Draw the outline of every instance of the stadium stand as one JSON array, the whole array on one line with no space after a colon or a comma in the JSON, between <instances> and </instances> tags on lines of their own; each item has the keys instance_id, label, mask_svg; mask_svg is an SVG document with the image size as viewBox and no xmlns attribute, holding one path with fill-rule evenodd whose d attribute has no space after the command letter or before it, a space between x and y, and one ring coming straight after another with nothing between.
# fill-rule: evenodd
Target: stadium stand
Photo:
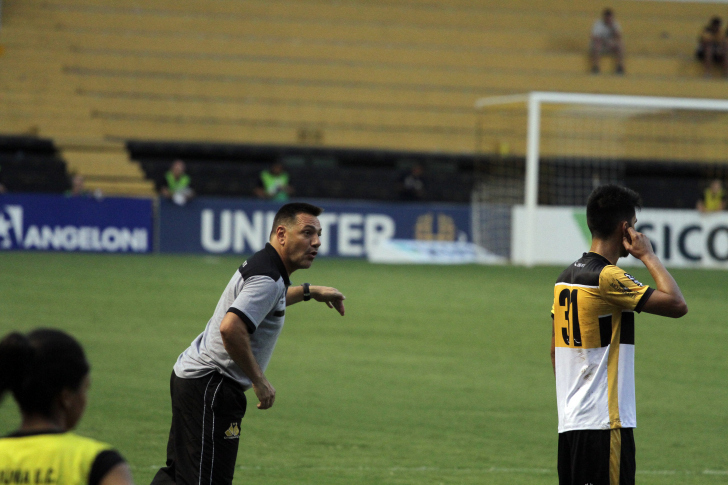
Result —
<instances>
[{"instance_id":1,"label":"stadium stand","mask_svg":"<svg viewBox=\"0 0 728 485\"><path fill-rule=\"evenodd\" d=\"M26 136L0 136L0 179L8 192L25 192L60 193L69 188L70 184L65 162L61 159L52 140Z\"/></svg>"},{"instance_id":2,"label":"stadium stand","mask_svg":"<svg viewBox=\"0 0 728 485\"><path fill-rule=\"evenodd\" d=\"M407 0L358 2L263 0L204 2L200 0L156 0L132 5L118 0L25 0L5 3L0 41L6 51L0 58L0 134L36 133L54 139L73 171L84 174L88 186L109 193L151 194L154 188L139 165L129 159L123 143L134 140L316 146L352 149L461 154L474 152L476 116L472 104L477 97L541 90L715 98L725 97L725 81L702 78L699 64L692 59L696 38L706 19L716 13L716 5L619 0L611 2L624 31L627 49L627 76L588 75L587 51L591 24L602 6L576 0L493 0L486 3L456 0L414 2Z\"/></svg>"}]
</instances>

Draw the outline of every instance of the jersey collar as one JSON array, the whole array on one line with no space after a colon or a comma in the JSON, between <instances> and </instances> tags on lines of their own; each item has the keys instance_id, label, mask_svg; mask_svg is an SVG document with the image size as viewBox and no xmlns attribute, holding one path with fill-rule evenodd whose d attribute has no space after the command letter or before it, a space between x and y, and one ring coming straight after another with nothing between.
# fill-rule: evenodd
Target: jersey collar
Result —
<instances>
[{"instance_id":1,"label":"jersey collar","mask_svg":"<svg viewBox=\"0 0 728 485\"><path fill-rule=\"evenodd\" d=\"M609 265L613 264L605 257L598 253L591 251L587 252L589 253L585 253L585 256L591 257L596 259L600 259L605 262Z\"/></svg>"},{"instance_id":2,"label":"jersey collar","mask_svg":"<svg viewBox=\"0 0 728 485\"><path fill-rule=\"evenodd\" d=\"M12 433L5 437L12 438L16 438L34 436L38 435L57 434L62 434L67 431L56 429L47 429L43 430L37 430L27 431L19 430Z\"/></svg>"},{"instance_id":3,"label":"jersey collar","mask_svg":"<svg viewBox=\"0 0 728 485\"><path fill-rule=\"evenodd\" d=\"M279 271L283 279L284 283L286 287L290 286L290 282L288 273L284 265L280 256L274 247L270 243L266 243L265 250Z\"/></svg>"}]
</instances>

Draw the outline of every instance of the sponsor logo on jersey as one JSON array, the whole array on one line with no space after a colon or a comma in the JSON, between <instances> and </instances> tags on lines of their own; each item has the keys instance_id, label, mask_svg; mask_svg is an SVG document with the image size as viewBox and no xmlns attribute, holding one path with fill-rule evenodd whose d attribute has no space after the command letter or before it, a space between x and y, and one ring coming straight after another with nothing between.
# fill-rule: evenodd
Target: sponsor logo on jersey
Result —
<instances>
[{"instance_id":1,"label":"sponsor logo on jersey","mask_svg":"<svg viewBox=\"0 0 728 485\"><path fill-rule=\"evenodd\" d=\"M628 273L624 273L624 276L631 280L634 283L638 286L641 287L645 286L644 285L631 275Z\"/></svg>"},{"instance_id":2,"label":"sponsor logo on jersey","mask_svg":"<svg viewBox=\"0 0 728 485\"><path fill-rule=\"evenodd\" d=\"M628 287L618 280L616 279L610 282L610 286L616 291L629 296L633 299L638 295Z\"/></svg>"},{"instance_id":3,"label":"sponsor logo on jersey","mask_svg":"<svg viewBox=\"0 0 728 485\"><path fill-rule=\"evenodd\" d=\"M225 431L225 438L223 439L239 439L240 435L240 432L239 427L237 423L231 423L230 427Z\"/></svg>"}]
</instances>

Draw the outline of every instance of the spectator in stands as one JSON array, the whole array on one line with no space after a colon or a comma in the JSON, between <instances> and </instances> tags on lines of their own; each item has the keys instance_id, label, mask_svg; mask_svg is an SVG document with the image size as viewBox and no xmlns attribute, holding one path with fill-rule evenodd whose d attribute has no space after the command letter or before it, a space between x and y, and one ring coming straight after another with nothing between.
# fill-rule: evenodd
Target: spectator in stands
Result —
<instances>
[{"instance_id":1,"label":"spectator in stands","mask_svg":"<svg viewBox=\"0 0 728 485\"><path fill-rule=\"evenodd\" d=\"M704 190L703 198L697 202L697 208L700 212L705 213L721 211L726 209L726 192L721 180L716 179L711 182L709 187Z\"/></svg>"},{"instance_id":2,"label":"spectator in stands","mask_svg":"<svg viewBox=\"0 0 728 485\"><path fill-rule=\"evenodd\" d=\"M258 185L254 190L255 195L259 198L282 202L288 201L290 197L294 192L293 188L290 184L290 178L281 162L277 162L268 170L263 170L260 174Z\"/></svg>"},{"instance_id":3,"label":"spectator in stands","mask_svg":"<svg viewBox=\"0 0 728 485\"><path fill-rule=\"evenodd\" d=\"M85 188L85 182L83 176L77 174L72 177L71 182L71 188L64 193L68 197L80 197L84 196L89 197L95 194Z\"/></svg>"},{"instance_id":4,"label":"spectator in stands","mask_svg":"<svg viewBox=\"0 0 728 485\"><path fill-rule=\"evenodd\" d=\"M609 8L605 8L600 19L596 20L592 26L590 52L592 68L591 69L592 73L596 74L600 72L600 59L603 54L611 54L615 56L617 61L616 74L624 74L624 51L621 28L618 22L615 20L613 11Z\"/></svg>"},{"instance_id":5,"label":"spectator in stands","mask_svg":"<svg viewBox=\"0 0 728 485\"><path fill-rule=\"evenodd\" d=\"M186 204L190 199L194 197L194 192L191 186L191 180L190 176L186 174L186 169L184 161L177 159L172 164L169 171L165 175L163 183L161 186L160 191L163 197L170 199L176 204L181 206Z\"/></svg>"},{"instance_id":6,"label":"spectator in stands","mask_svg":"<svg viewBox=\"0 0 728 485\"><path fill-rule=\"evenodd\" d=\"M0 165L0 194L6 193L8 191L3 183L3 177L2 168Z\"/></svg>"},{"instance_id":7,"label":"spectator in stands","mask_svg":"<svg viewBox=\"0 0 728 485\"><path fill-rule=\"evenodd\" d=\"M711 64L716 64L722 67L724 76L728 76L728 62L726 37L722 32L722 21L720 17L715 16L711 20L709 24L705 27L698 40L698 46L696 52L696 57L703 62L705 77L710 77Z\"/></svg>"},{"instance_id":8,"label":"spectator in stands","mask_svg":"<svg viewBox=\"0 0 728 485\"><path fill-rule=\"evenodd\" d=\"M424 169L421 164L418 163L413 165L409 172L401 176L399 180L400 184L400 189L399 194L401 200L410 201L416 201L424 199L425 195L425 186L423 177Z\"/></svg>"}]
</instances>

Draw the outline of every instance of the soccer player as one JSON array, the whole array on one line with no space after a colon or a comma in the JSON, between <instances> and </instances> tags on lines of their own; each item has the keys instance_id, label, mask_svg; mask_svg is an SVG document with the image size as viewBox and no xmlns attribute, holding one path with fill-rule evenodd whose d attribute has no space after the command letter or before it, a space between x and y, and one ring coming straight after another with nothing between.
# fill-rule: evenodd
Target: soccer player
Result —
<instances>
[{"instance_id":1,"label":"soccer player","mask_svg":"<svg viewBox=\"0 0 728 485\"><path fill-rule=\"evenodd\" d=\"M645 312L676 318L687 314L687 305L676 282L654 253L649 238L635 230L636 210L642 206L639 195L630 189L614 185L605 185L594 190L587 201L587 223L592 235L592 244L589 251L563 271L556 281L552 311L551 355L556 381L558 416L558 472L560 485L622 485L635 483L635 450L633 430L636 426L634 374L634 312ZM630 255L640 259L656 282L656 288L647 287L616 265L618 258Z\"/></svg>"},{"instance_id":2,"label":"soccer player","mask_svg":"<svg viewBox=\"0 0 728 485\"><path fill-rule=\"evenodd\" d=\"M289 203L280 208L275 217L269 243L240 266L227 285L206 328L178 358L171 377L172 423L168 441L166 466L157 472L151 484L206 484L223 485L232 483L238 447L241 421L246 411L246 390L252 388L259 401L257 408L264 410L272 407L277 393L264 374L284 322L286 307L301 301L314 300L325 303L344 315L344 295L334 288L308 285L290 287L289 275L297 270L310 268L320 245L321 226L317 216L322 212L321 208L305 203Z\"/></svg>"},{"instance_id":3,"label":"soccer player","mask_svg":"<svg viewBox=\"0 0 728 485\"><path fill-rule=\"evenodd\" d=\"M19 406L22 418L21 428L8 436L0 438L0 483L50 483L62 485L126 485L133 484L129 468L122 457L108 445L70 432L80 420L85 409L89 384L89 366L81 346L73 337L59 330L37 329L26 335L16 332L6 335L0 342L0 398L10 389Z\"/></svg>"}]
</instances>

